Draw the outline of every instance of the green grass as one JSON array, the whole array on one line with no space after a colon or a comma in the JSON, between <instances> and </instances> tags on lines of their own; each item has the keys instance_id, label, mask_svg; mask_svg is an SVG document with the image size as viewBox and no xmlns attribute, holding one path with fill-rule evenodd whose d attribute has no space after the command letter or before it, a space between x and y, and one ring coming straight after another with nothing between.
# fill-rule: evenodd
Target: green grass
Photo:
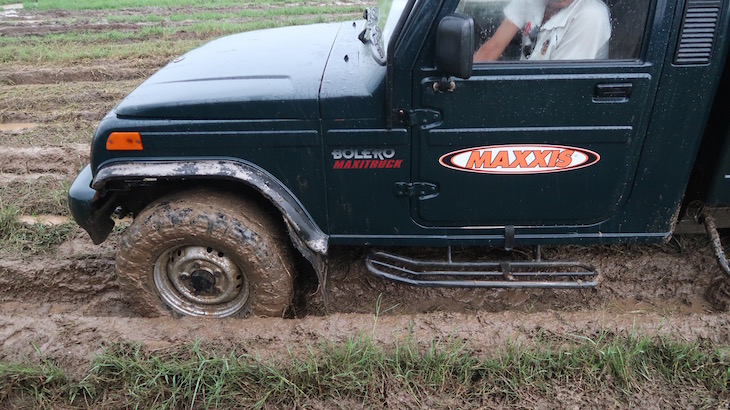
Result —
<instances>
[{"instance_id":1,"label":"green grass","mask_svg":"<svg viewBox=\"0 0 730 410\"><path fill-rule=\"evenodd\" d=\"M8 214L16 212L23 215L57 215L64 216L69 214L67 194L71 183L70 179L57 179L52 177L30 180L21 180L13 181L0 185L0 197L5 206L11 206L14 211L7 210Z\"/></svg>"},{"instance_id":2,"label":"green grass","mask_svg":"<svg viewBox=\"0 0 730 410\"><path fill-rule=\"evenodd\" d=\"M80 407L135 408L195 408L288 407L330 402L380 408L388 406L388 397L399 397L399 403L413 407L444 404L479 407L492 403L519 404L526 398L538 396L550 401L556 387L567 387L576 392L609 394L619 403L629 403L632 394L659 384L674 389L704 392L708 405L728 397L730 376L730 359L727 348L695 343L669 341L665 338L620 337L603 334L596 339L584 339L568 345L553 346L547 341L529 346L510 344L494 355L482 357L465 342L433 340L427 347L407 341L392 347L383 347L364 336L337 343L323 343L309 348L308 353L284 355L281 359L264 359L234 350L223 354L197 344L148 352L135 345L124 344L112 346L95 359L90 369L80 379L72 380L47 362L40 364L0 364L0 391L6 392L6 397L21 394L41 405L65 403Z\"/></svg>"},{"instance_id":3,"label":"green grass","mask_svg":"<svg viewBox=\"0 0 730 410\"><path fill-rule=\"evenodd\" d=\"M0 393L0 403L5 402L10 398L14 400L19 407L50 407L55 402L62 400L71 395L65 389L70 386L68 378L59 367L48 361L37 364L27 362L15 363L6 363L0 362L0 385L2 389Z\"/></svg>"},{"instance_id":4,"label":"green grass","mask_svg":"<svg viewBox=\"0 0 730 410\"><path fill-rule=\"evenodd\" d=\"M54 247L72 238L81 229L71 221L58 225L47 226L42 224L24 224L17 219L21 214L18 208L0 200L0 257L4 255L30 255L49 251Z\"/></svg>"}]
</instances>

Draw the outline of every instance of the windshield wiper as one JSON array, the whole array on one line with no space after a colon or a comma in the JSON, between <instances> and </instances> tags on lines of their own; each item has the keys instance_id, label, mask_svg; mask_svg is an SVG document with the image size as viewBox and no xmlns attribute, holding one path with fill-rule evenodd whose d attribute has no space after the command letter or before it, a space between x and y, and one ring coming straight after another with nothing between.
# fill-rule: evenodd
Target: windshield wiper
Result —
<instances>
[{"instance_id":1,"label":"windshield wiper","mask_svg":"<svg viewBox=\"0 0 730 410\"><path fill-rule=\"evenodd\" d=\"M382 34L378 23L379 21L379 11L378 7L372 7L365 10L362 17L366 20L366 26L358 36L358 39L364 44L371 43L377 50L381 58L384 58L384 52L382 46Z\"/></svg>"}]
</instances>

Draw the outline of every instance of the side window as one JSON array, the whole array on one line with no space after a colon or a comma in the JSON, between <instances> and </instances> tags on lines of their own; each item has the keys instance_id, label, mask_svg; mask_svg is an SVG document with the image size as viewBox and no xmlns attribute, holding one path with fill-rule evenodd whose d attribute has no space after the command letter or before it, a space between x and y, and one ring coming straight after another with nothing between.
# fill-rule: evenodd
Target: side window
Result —
<instances>
[{"instance_id":1,"label":"side window","mask_svg":"<svg viewBox=\"0 0 730 410\"><path fill-rule=\"evenodd\" d=\"M461 0L455 12L474 17L477 47L474 58L474 62L509 61L638 59L646 24L650 0Z\"/></svg>"}]
</instances>

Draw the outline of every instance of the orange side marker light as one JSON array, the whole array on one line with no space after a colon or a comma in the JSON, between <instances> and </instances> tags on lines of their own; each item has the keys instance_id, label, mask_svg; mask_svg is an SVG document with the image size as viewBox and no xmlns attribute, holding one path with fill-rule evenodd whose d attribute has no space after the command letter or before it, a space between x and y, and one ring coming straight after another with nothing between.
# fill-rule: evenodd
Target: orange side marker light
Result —
<instances>
[{"instance_id":1,"label":"orange side marker light","mask_svg":"<svg viewBox=\"0 0 730 410\"><path fill-rule=\"evenodd\" d=\"M140 133L138 132L114 132L109 135L106 144L106 149L109 151L142 151L143 149Z\"/></svg>"}]
</instances>

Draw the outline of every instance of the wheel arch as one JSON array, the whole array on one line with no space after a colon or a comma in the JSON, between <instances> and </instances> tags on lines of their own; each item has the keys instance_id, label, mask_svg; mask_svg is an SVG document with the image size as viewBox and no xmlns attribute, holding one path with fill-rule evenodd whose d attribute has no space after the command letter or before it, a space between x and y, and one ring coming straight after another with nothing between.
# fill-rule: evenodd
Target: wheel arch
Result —
<instances>
[{"instance_id":1,"label":"wheel arch","mask_svg":"<svg viewBox=\"0 0 730 410\"><path fill-rule=\"evenodd\" d=\"M125 186L144 185L155 185L185 181L187 186L201 180L210 181L229 181L248 187L259 194L264 199L282 216L291 240L296 249L311 263L316 272L322 288L326 289L326 257L328 249L328 235L322 231L298 199L283 183L266 171L254 164L242 161L222 160L186 160L182 161L140 161L116 162L100 167L92 180L91 187L99 192L120 181Z\"/></svg>"}]
</instances>

